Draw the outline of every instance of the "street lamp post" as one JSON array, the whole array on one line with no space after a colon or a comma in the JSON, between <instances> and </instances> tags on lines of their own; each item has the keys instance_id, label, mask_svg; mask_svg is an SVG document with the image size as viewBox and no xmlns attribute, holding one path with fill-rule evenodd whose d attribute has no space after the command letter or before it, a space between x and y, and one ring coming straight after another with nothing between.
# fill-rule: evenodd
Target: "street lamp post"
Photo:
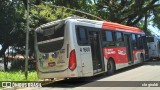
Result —
<instances>
[{"instance_id":1,"label":"street lamp post","mask_svg":"<svg viewBox=\"0 0 160 90\"><path fill-rule=\"evenodd\" d=\"M28 63L29 51L28 46L29 48L29 0L27 0L27 23L26 36L26 46L25 55L26 53L25 57L26 55L25 62L25 77L27 81L28 75Z\"/></svg>"}]
</instances>

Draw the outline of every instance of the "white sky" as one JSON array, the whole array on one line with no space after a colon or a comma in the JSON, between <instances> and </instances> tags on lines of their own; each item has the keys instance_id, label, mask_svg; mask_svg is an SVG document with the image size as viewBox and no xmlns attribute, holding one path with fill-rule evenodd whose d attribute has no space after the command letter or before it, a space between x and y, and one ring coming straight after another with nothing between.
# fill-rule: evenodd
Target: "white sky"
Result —
<instances>
[{"instance_id":1,"label":"white sky","mask_svg":"<svg viewBox=\"0 0 160 90\"><path fill-rule=\"evenodd\" d=\"M151 26L153 25L148 25L148 28L152 31L159 36L160 36L160 30L156 27Z\"/></svg>"}]
</instances>

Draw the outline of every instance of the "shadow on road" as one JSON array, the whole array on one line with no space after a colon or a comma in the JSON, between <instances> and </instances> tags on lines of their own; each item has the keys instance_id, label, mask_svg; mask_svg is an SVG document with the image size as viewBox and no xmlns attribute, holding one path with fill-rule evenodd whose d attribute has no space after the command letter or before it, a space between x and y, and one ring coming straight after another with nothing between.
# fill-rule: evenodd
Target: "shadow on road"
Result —
<instances>
[{"instance_id":1,"label":"shadow on road","mask_svg":"<svg viewBox=\"0 0 160 90\"><path fill-rule=\"evenodd\" d=\"M57 81L53 83L43 86L44 87L60 87L63 88L61 87L68 88L72 88L82 86L89 83L96 81L101 79L111 77L107 75L107 73L103 74L102 74L91 77L79 78L74 78L68 79L61 81ZM114 75L110 75L112 76L123 73L124 72L135 69L142 66L147 65L153 65L151 66L156 65L160 65L160 61L149 61L147 62L142 63L144 64L139 64L135 65L125 68L121 69L116 71Z\"/></svg>"}]
</instances>

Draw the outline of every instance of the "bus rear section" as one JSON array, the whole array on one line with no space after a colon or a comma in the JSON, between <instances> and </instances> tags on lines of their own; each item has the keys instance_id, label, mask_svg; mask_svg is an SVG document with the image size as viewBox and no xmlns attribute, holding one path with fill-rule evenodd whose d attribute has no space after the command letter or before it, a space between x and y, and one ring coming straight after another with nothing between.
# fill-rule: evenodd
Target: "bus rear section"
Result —
<instances>
[{"instance_id":1,"label":"bus rear section","mask_svg":"<svg viewBox=\"0 0 160 90\"><path fill-rule=\"evenodd\" d=\"M38 77L42 79L48 78L52 78L71 77L76 77L76 70L75 70L77 66L76 59L76 53L72 43L73 42L71 38L70 31L72 27L71 27L70 23L65 23L68 22L64 19L65 20L60 20L52 22L42 25L36 29L35 34L35 48L37 64L37 69Z\"/></svg>"}]
</instances>

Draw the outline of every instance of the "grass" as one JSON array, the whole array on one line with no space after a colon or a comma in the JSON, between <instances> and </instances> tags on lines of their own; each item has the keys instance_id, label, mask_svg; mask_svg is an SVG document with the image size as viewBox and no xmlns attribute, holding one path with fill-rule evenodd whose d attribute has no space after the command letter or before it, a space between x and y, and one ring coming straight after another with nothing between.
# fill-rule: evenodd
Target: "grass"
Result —
<instances>
[{"instance_id":1,"label":"grass","mask_svg":"<svg viewBox=\"0 0 160 90\"><path fill-rule=\"evenodd\" d=\"M5 71L0 71L0 81L38 81L37 72L35 71L29 71L28 74L28 79L26 80L25 78L24 71L20 70L16 71L11 71L3 72Z\"/></svg>"}]
</instances>

